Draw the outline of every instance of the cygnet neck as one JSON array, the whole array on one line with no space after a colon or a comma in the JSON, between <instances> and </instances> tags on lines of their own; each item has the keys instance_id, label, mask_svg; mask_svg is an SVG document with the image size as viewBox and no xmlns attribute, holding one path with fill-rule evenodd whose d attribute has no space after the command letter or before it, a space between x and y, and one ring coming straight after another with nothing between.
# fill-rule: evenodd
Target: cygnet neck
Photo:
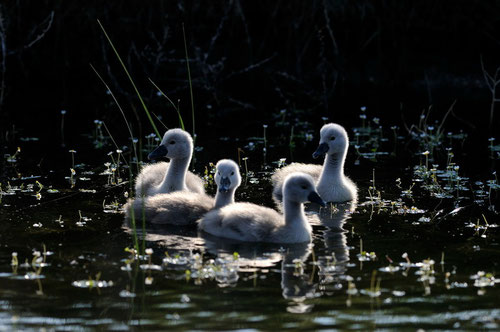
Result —
<instances>
[{"instance_id":1,"label":"cygnet neck","mask_svg":"<svg viewBox=\"0 0 500 332\"><path fill-rule=\"evenodd\" d=\"M214 208L220 208L227 205L235 203L234 202L234 193L236 188L232 188L225 192L220 192L218 189L215 198L215 203Z\"/></svg>"},{"instance_id":2,"label":"cygnet neck","mask_svg":"<svg viewBox=\"0 0 500 332\"><path fill-rule=\"evenodd\" d=\"M323 183L333 184L342 182L344 178L344 167L346 152L347 148L343 151L338 153L331 154L327 154L324 161L323 168L322 172L318 181L318 186Z\"/></svg>"},{"instance_id":3,"label":"cygnet neck","mask_svg":"<svg viewBox=\"0 0 500 332\"><path fill-rule=\"evenodd\" d=\"M286 225L292 225L296 226L297 225L304 224L307 222L305 218L304 209L304 205L301 203L287 199L285 198L283 205L284 209L284 219Z\"/></svg>"},{"instance_id":4,"label":"cygnet neck","mask_svg":"<svg viewBox=\"0 0 500 332\"><path fill-rule=\"evenodd\" d=\"M163 181L160 186L160 191L168 193L178 191L186 190L187 188L185 182L186 175L190 161L190 156L185 158L172 158L170 161L169 166Z\"/></svg>"}]
</instances>

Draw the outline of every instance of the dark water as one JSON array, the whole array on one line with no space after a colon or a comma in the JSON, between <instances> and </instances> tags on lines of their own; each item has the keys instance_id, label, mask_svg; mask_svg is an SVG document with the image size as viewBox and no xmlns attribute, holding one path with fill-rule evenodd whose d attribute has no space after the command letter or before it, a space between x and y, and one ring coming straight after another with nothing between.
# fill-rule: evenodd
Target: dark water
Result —
<instances>
[{"instance_id":1,"label":"dark water","mask_svg":"<svg viewBox=\"0 0 500 332\"><path fill-rule=\"evenodd\" d=\"M313 206L308 207L308 213L318 215L322 223L313 224L314 240L310 245L275 245L234 243L198 234L195 228L147 227L144 238L141 223L137 228L139 249L149 248L148 255L137 257L125 249L134 247L134 230L124 224L120 209L130 188L128 164L134 170L130 152L125 150L115 177L106 162L113 162L107 153L116 149L111 144L99 149L85 147L92 139L83 139L73 167L70 154L65 147L41 162L40 157L48 146L42 142L22 142L21 154L7 163L8 180L2 181L2 199L0 210L0 328L4 330L46 328L50 330L124 329L333 329L494 329L500 329L499 248L498 187L493 174L495 159L486 158L473 167L460 138L440 141L442 146L432 147L427 169L423 170L427 140L404 135L396 140L387 132L383 137L358 129L358 140L350 133L352 141L346 171L359 185L360 199L357 205L339 205L320 210ZM237 195L237 200L246 200L271 206L269 176L279 159L309 161L317 139L304 143L297 137L295 149L288 150L288 138L273 137L266 140L267 156L262 153L263 141L258 139L220 139L197 146L204 147L196 152L195 170L202 174L209 161L226 156L237 159L237 147L241 147L247 159L248 177L242 160L242 170L245 180ZM453 147L455 165L450 165L445 147ZM17 253L18 265L12 265L13 252ZM434 186L433 172L440 186ZM73 187L70 168L74 168Z\"/></svg>"}]
</instances>

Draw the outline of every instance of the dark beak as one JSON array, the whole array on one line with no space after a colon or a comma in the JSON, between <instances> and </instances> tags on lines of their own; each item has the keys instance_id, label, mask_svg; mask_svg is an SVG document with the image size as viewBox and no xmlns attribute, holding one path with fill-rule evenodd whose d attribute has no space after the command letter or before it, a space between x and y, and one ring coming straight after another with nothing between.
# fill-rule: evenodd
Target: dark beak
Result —
<instances>
[{"instance_id":1,"label":"dark beak","mask_svg":"<svg viewBox=\"0 0 500 332\"><path fill-rule=\"evenodd\" d=\"M231 183L229 178L227 177L222 177L219 186L219 192L227 192L229 190Z\"/></svg>"},{"instance_id":2,"label":"dark beak","mask_svg":"<svg viewBox=\"0 0 500 332\"><path fill-rule=\"evenodd\" d=\"M155 160L166 156L168 152L167 148L163 145L160 145L148 155L148 159L151 160Z\"/></svg>"},{"instance_id":3,"label":"dark beak","mask_svg":"<svg viewBox=\"0 0 500 332\"><path fill-rule=\"evenodd\" d=\"M311 202L316 203L325 208L326 204L323 200L319 195L317 192L313 191L308 195L308 200Z\"/></svg>"},{"instance_id":4,"label":"dark beak","mask_svg":"<svg viewBox=\"0 0 500 332\"><path fill-rule=\"evenodd\" d=\"M329 148L327 143L321 143L313 154L314 155L312 155L314 159L318 158L318 157L322 156L328 152Z\"/></svg>"}]
</instances>

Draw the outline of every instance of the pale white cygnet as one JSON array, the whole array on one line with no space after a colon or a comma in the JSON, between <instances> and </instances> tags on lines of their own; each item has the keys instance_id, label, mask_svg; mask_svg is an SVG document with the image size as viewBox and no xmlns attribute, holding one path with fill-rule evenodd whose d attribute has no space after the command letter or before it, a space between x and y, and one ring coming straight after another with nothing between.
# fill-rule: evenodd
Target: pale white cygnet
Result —
<instances>
[{"instance_id":1,"label":"pale white cygnet","mask_svg":"<svg viewBox=\"0 0 500 332\"><path fill-rule=\"evenodd\" d=\"M201 231L217 236L241 241L256 242L293 243L310 242L312 229L304 213L303 203L309 201L324 205L323 201L316 191L312 177L303 173L294 173L287 176L283 185L284 208L284 216L272 209L249 203L234 203L219 209L208 212L201 220L198 226Z\"/></svg>"},{"instance_id":2,"label":"pale white cygnet","mask_svg":"<svg viewBox=\"0 0 500 332\"><path fill-rule=\"evenodd\" d=\"M170 159L170 162L160 162L146 166L141 170L136 179L135 187L136 197L147 196L152 196L158 194L186 190L197 193L204 193L204 185L202 179L188 170L192 155L193 149L193 142L190 134L183 130L178 128L168 130L164 135L160 145L147 156L151 160L166 157Z\"/></svg>"},{"instance_id":3,"label":"pale white cygnet","mask_svg":"<svg viewBox=\"0 0 500 332\"><path fill-rule=\"evenodd\" d=\"M213 209L217 209L226 205L234 203L234 194L236 189L241 183L241 178L238 165L234 161L227 159L223 159L218 162L216 166L215 182L217 186L217 192L214 198L203 193L195 193L187 191L179 191L166 194L158 194L153 196L141 198L137 198L128 202L124 207L126 217L130 219L133 212L135 220L142 220L143 215L146 221L156 224L165 224L186 225L193 224L206 213Z\"/></svg>"},{"instance_id":4,"label":"pale white cygnet","mask_svg":"<svg viewBox=\"0 0 500 332\"><path fill-rule=\"evenodd\" d=\"M313 158L317 158L321 156L326 155L323 166L313 164L293 163L280 169L276 170L271 179L273 186L273 196L278 202L282 200L282 188L284 181L288 174L295 172L302 172L311 175L315 181L317 191L322 198L327 202L341 202L357 200L357 187L353 181L344 175L344 165L349 143L347 132L342 126L334 123L325 124L321 129L320 134L320 143L317 149L313 154Z\"/></svg>"}]
</instances>

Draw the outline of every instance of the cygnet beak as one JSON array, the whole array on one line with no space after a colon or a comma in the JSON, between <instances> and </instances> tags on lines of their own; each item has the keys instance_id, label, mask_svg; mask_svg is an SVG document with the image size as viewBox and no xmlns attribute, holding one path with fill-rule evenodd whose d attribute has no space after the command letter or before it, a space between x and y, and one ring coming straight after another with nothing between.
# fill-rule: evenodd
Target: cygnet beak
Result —
<instances>
[{"instance_id":1,"label":"cygnet beak","mask_svg":"<svg viewBox=\"0 0 500 332\"><path fill-rule=\"evenodd\" d=\"M325 201L321 198L317 192L313 191L308 195L308 200L311 202L316 203L323 207L326 207L326 205Z\"/></svg>"},{"instance_id":2,"label":"cygnet beak","mask_svg":"<svg viewBox=\"0 0 500 332\"><path fill-rule=\"evenodd\" d=\"M227 192L229 190L231 183L230 179L227 177L222 177L219 186L219 192Z\"/></svg>"},{"instance_id":3,"label":"cygnet beak","mask_svg":"<svg viewBox=\"0 0 500 332\"><path fill-rule=\"evenodd\" d=\"M166 156L168 152L167 148L163 145L159 145L157 148L150 153L149 152L148 159L151 160L155 160Z\"/></svg>"},{"instance_id":4,"label":"cygnet beak","mask_svg":"<svg viewBox=\"0 0 500 332\"><path fill-rule=\"evenodd\" d=\"M328 152L329 148L328 144L326 143L321 143L313 154L314 155L312 155L314 159L318 158L318 157L322 156Z\"/></svg>"}]
</instances>

